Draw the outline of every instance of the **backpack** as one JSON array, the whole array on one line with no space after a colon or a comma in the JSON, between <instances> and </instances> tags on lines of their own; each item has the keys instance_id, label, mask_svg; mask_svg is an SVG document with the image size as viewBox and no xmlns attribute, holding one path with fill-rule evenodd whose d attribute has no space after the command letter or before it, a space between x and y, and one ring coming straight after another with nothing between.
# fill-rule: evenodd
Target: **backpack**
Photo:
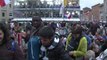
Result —
<instances>
[{"instance_id":1,"label":"backpack","mask_svg":"<svg viewBox=\"0 0 107 60\"><path fill-rule=\"evenodd\" d=\"M11 40L10 44L11 42L11 44L10 50L14 53L11 54L14 56L16 54L14 54L16 50L16 42L13 40ZM16 58L14 57L11 59L14 60Z\"/></svg>"},{"instance_id":2,"label":"backpack","mask_svg":"<svg viewBox=\"0 0 107 60\"><path fill-rule=\"evenodd\" d=\"M11 48L7 49L13 52L17 51L16 50L16 42L13 40L11 40L10 43L10 47Z\"/></svg>"},{"instance_id":3,"label":"backpack","mask_svg":"<svg viewBox=\"0 0 107 60\"><path fill-rule=\"evenodd\" d=\"M89 36L85 36L87 40L87 48L90 48L92 41L92 40Z\"/></svg>"}]
</instances>

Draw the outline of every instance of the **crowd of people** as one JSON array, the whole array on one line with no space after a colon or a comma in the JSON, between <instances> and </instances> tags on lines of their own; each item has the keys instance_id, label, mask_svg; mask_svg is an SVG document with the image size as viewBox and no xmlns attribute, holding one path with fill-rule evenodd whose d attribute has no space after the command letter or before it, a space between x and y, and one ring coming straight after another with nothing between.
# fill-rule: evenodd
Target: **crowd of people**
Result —
<instances>
[{"instance_id":1,"label":"crowd of people","mask_svg":"<svg viewBox=\"0 0 107 60\"><path fill-rule=\"evenodd\" d=\"M61 22L44 22L40 17L36 16L32 17L32 22L26 24L26 25L21 24L17 22L12 22L7 24L2 22L0 22L0 56L0 60L106 60L107 58L107 53L106 55L107 49L107 24L96 22L85 22L87 23L81 22L69 24L66 22L65 21Z\"/></svg>"}]
</instances>

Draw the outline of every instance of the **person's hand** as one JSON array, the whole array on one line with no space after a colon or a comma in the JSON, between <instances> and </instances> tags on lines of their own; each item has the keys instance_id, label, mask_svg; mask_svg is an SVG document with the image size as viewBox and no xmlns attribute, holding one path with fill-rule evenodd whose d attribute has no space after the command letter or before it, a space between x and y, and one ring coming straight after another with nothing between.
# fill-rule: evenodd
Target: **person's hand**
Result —
<instances>
[{"instance_id":1,"label":"person's hand","mask_svg":"<svg viewBox=\"0 0 107 60\"><path fill-rule=\"evenodd\" d=\"M72 58L75 58L74 53L74 51L70 51L69 54Z\"/></svg>"},{"instance_id":2,"label":"person's hand","mask_svg":"<svg viewBox=\"0 0 107 60\"><path fill-rule=\"evenodd\" d=\"M74 53L74 51L70 51L69 54L71 57Z\"/></svg>"}]
</instances>

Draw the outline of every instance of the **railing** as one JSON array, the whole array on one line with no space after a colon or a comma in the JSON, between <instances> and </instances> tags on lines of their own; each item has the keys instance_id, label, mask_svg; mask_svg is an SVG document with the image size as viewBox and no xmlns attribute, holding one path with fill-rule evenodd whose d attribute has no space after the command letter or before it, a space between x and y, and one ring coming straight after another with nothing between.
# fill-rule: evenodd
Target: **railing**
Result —
<instances>
[{"instance_id":1,"label":"railing","mask_svg":"<svg viewBox=\"0 0 107 60\"><path fill-rule=\"evenodd\" d=\"M42 18L43 21L80 21L80 19L78 18L73 18L69 19L65 18ZM32 21L32 18L14 18L12 21L25 22Z\"/></svg>"},{"instance_id":2,"label":"railing","mask_svg":"<svg viewBox=\"0 0 107 60\"><path fill-rule=\"evenodd\" d=\"M14 10L60 10L60 8L14 8ZM71 10L80 10L80 8L66 8L64 9Z\"/></svg>"}]
</instances>

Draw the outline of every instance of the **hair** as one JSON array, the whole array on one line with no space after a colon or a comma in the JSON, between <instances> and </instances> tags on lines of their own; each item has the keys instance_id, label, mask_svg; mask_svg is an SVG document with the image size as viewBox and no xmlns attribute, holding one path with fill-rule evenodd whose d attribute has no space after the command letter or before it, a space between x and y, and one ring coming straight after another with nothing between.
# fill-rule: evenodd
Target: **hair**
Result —
<instances>
[{"instance_id":1,"label":"hair","mask_svg":"<svg viewBox=\"0 0 107 60\"><path fill-rule=\"evenodd\" d=\"M10 38L9 37L9 31L7 25L2 23L1 21L0 24L0 29L3 31L4 35L2 42L1 46L2 45L6 43L7 43L7 40L8 42Z\"/></svg>"},{"instance_id":2,"label":"hair","mask_svg":"<svg viewBox=\"0 0 107 60\"><path fill-rule=\"evenodd\" d=\"M65 21L64 23L63 21L61 24L61 27L65 27L66 25Z\"/></svg>"},{"instance_id":3,"label":"hair","mask_svg":"<svg viewBox=\"0 0 107 60\"><path fill-rule=\"evenodd\" d=\"M54 31L52 28L48 26L45 26L41 28L39 32L39 36L47 38L49 38L49 39L53 37L55 32Z\"/></svg>"},{"instance_id":4,"label":"hair","mask_svg":"<svg viewBox=\"0 0 107 60\"><path fill-rule=\"evenodd\" d=\"M34 21L42 21L41 17L37 16L33 16L32 19L32 24L33 22Z\"/></svg>"},{"instance_id":5,"label":"hair","mask_svg":"<svg viewBox=\"0 0 107 60\"><path fill-rule=\"evenodd\" d=\"M35 23L34 24L35 21L39 23L36 23L40 25L39 26L35 28L38 28L43 25L43 23L41 17L37 16L33 16L32 19L31 23L33 27Z\"/></svg>"},{"instance_id":6,"label":"hair","mask_svg":"<svg viewBox=\"0 0 107 60\"><path fill-rule=\"evenodd\" d=\"M73 34L82 34L83 28L82 29L81 25L77 25L77 24L73 26L72 31Z\"/></svg>"},{"instance_id":7,"label":"hair","mask_svg":"<svg viewBox=\"0 0 107 60\"><path fill-rule=\"evenodd\" d=\"M51 29L52 27L54 31L56 31L56 27L57 27L56 23L52 22L50 25Z\"/></svg>"}]
</instances>

